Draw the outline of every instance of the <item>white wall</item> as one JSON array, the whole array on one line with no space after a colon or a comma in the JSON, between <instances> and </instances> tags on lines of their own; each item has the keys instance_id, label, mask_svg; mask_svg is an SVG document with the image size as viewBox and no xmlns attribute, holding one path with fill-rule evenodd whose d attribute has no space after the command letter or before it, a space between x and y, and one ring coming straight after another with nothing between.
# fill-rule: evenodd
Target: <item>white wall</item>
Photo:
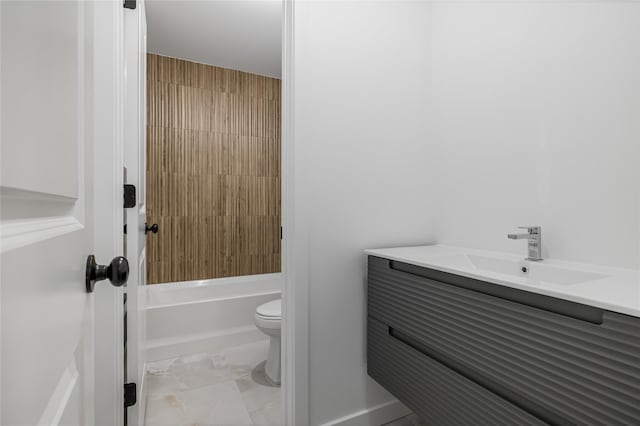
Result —
<instances>
[{"instance_id":1,"label":"white wall","mask_svg":"<svg viewBox=\"0 0 640 426\"><path fill-rule=\"evenodd\" d=\"M424 49L429 28L423 24L427 5L417 2L297 2L295 17L295 149L296 226L308 229L309 273L310 425L317 425L390 400L391 396L365 374L365 264L363 248L426 243L432 240L432 221L430 211L429 147L425 144L427 101L426 97L428 52Z\"/></svg>"},{"instance_id":2,"label":"white wall","mask_svg":"<svg viewBox=\"0 0 640 426\"><path fill-rule=\"evenodd\" d=\"M430 94L433 127L431 136L440 190L434 206L437 212L436 230L438 242L526 254L526 242L507 240L506 235L520 225L542 224L544 256L634 268L638 268L640 232L640 3L636 2L439 2L434 5L432 19L432 76Z\"/></svg>"},{"instance_id":3,"label":"white wall","mask_svg":"<svg viewBox=\"0 0 640 426\"><path fill-rule=\"evenodd\" d=\"M296 229L308 230L308 272L310 284L310 424L317 425L381 403L392 398L365 375L365 335L364 248L437 242L526 254L525 242L507 240L506 235L520 225L542 224L544 231L545 256L637 268L640 254L640 2L484 2L304 2L296 2L295 35L295 143Z\"/></svg>"}]
</instances>

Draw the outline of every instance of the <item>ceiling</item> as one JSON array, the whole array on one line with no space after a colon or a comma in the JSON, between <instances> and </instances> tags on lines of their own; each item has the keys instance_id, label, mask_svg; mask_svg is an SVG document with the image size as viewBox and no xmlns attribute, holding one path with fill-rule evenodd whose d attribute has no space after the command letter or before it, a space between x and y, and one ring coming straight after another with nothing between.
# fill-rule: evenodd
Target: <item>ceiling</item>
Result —
<instances>
[{"instance_id":1,"label":"ceiling","mask_svg":"<svg viewBox=\"0 0 640 426\"><path fill-rule=\"evenodd\" d=\"M277 78L281 77L281 43L282 5L281 1L267 0L147 0L145 3L147 16L148 52Z\"/></svg>"}]
</instances>

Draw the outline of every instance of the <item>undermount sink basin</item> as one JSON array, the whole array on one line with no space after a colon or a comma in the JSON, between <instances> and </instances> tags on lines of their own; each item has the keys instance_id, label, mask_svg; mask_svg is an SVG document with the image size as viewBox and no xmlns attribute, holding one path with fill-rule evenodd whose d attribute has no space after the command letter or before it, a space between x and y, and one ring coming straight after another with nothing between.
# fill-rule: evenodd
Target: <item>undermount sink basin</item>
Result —
<instances>
[{"instance_id":1,"label":"undermount sink basin","mask_svg":"<svg viewBox=\"0 0 640 426\"><path fill-rule=\"evenodd\" d=\"M469 260L477 269L525 278L532 280L560 284L577 284L606 277L606 275L592 272L564 268L545 264L544 261L538 262L509 260L475 255L468 255Z\"/></svg>"},{"instance_id":2,"label":"undermount sink basin","mask_svg":"<svg viewBox=\"0 0 640 426\"><path fill-rule=\"evenodd\" d=\"M599 279L606 277L606 275L593 272L566 268L547 264L543 261L537 262L522 260L515 260L472 254L459 255L443 256L438 258L438 263L442 263L444 266L470 268L481 272L496 273L529 280L561 285L565 285L578 284Z\"/></svg>"}]
</instances>

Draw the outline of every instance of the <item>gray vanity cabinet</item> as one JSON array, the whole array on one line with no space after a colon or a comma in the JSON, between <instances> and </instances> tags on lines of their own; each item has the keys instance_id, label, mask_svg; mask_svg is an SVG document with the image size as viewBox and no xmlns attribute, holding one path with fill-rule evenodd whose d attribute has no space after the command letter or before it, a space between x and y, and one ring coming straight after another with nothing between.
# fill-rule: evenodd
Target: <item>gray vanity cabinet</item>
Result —
<instances>
[{"instance_id":1,"label":"gray vanity cabinet","mask_svg":"<svg viewBox=\"0 0 640 426\"><path fill-rule=\"evenodd\" d=\"M640 319L572 302L377 257L368 256L368 310L367 357L369 374L431 425L640 425Z\"/></svg>"}]
</instances>

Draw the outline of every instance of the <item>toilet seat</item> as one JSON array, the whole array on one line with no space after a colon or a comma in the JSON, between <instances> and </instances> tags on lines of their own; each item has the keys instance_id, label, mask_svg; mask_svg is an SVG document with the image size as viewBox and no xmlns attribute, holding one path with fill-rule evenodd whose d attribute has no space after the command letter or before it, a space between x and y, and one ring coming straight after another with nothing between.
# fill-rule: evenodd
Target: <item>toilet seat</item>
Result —
<instances>
[{"instance_id":1,"label":"toilet seat","mask_svg":"<svg viewBox=\"0 0 640 426\"><path fill-rule=\"evenodd\" d=\"M255 317L255 323L257 327L262 329L269 330L279 330L281 327L281 319L277 318L267 318L257 315Z\"/></svg>"},{"instance_id":2,"label":"toilet seat","mask_svg":"<svg viewBox=\"0 0 640 426\"><path fill-rule=\"evenodd\" d=\"M256 308L255 321L256 325L260 328L272 330L281 329L281 300L279 299L262 304Z\"/></svg>"},{"instance_id":3,"label":"toilet seat","mask_svg":"<svg viewBox=\"0 0 640 426\"><path fill-rule=\"evenodd\" d=\"M277 299L269 302L264 303L256 308L256 315L263 318L276 319L281 319L281 299Z\"/></svg>"}]
</instances>

